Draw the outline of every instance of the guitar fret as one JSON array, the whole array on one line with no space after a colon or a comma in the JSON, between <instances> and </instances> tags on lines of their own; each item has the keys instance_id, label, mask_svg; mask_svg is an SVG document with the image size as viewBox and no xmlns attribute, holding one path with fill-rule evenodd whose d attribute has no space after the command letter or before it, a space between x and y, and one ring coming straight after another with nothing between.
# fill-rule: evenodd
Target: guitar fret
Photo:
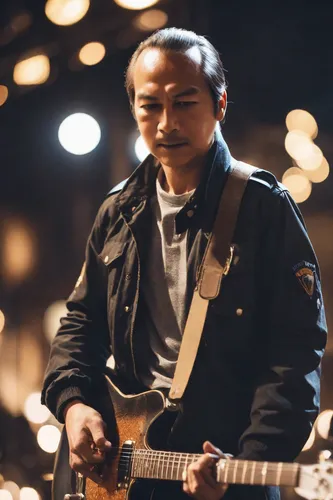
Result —
<instances>
[{"instance_id":1,"label":"guitar fret","mask_svg":"<svg viewBox=\"0 0 333 500\"><path fill-rule=\"evenodd\" d=\"M238 466L238 460L235 460L234 465L233 481L233 483L236 483L237 470Z\"/></svg>"},{"instance_id":2,"label":"guitar fret","mask_svg":"<svg viewBox=\"0 0 333 500\"><path fill-rule=\"evenodd\" d=\"M254 484L254 480L255 472L256 462L252 461L252 471L251 475L250 484L254 485L252 484Z\"/></svg>"},{"instance_id":3,"label":"guitar fret","mask_svg":"<svg viewBox=\"0 0 333 500\"><path fill-rule=\"evenodd\" d=\"M267 467L268 463L266 462L264 462L261 473L262 475L262 485L265 485L266 484L267 474Z\"/></svg>"},{"instance_id":4,"label":"guitar fret","mask_svg":"<svg viewBox=\"0 0 333 500\"><path fill-rule=\"evenodd\" d=\"M248 463L247 459L244 464L243 469L241 483L244 484L245 482L246 475Z\"/></svg>"},{"instance_id":5,"label":"guitar fret","mask_svg":"<svg viewBox=\"0 0 333 500\"><path fill-rule=\"evenodd\" d=\"M228 481L228 477L229 463L230 463L229 459L227 459L225 464L224 477L224 482L227 483Z\"/></svg>"},{"instance_id":6,"label":"guitar fret","mask_svg":"<svg viewBox=\"0 0 333 500\"><path fill-rule=\"evenodd\" d=\"M171 479L174 479L172 480L177 479L174 476L174 468L176 456L174 452L172 455L173 455L173 458L171 466Z\"/></svg>"}]
</instances>

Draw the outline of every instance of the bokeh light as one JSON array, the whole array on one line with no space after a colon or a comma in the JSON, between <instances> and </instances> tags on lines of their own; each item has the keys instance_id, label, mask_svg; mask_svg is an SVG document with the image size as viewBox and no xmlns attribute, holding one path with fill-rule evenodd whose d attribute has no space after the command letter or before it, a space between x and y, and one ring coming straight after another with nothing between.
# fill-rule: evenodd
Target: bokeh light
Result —
<instances>
[{"instance_id":1,"label":"bokeh light","mask_svg":"<svg viewBox=\"0 0 333 500\"><path fill-rule=\"evenodd\" d=\"M11 492L6 489L0 489L0 500L13 500L13 496L12 496Z\"/></svg>"},{"instance_id":2,"label":"bokeh light","mask_svg":"<svg viewBox=\"0 0 333 500\"><path fill-rule=\"evenodd\" d=\"M328 175L329 175L330 169L328 162L326 158L323 158L323 159L319 167L315 170L305 170L304 173L309 179L310 181L314 183L318 183L322 182L327 179Z\"/></svg>"},{"instance_id":3,"label":"bokeh light","mask_svg":"<svg viewBox=\"0 0 333 500\"><path fill-rule=\"evenodd\" d=\"M82 63L86 65L91 66L98 64L105 57L106 51L105 47L102 43L98 42L90 42L82 47L79 53L79 58Z\"/></svg>"},{"instance_id":4,"label":"bokeh light","mask_svg":"<svg viewBox=\"0 0 333 500\"><path fill-rule=\"evenodd\" d=\"M333 410L326 410L322 412L321 412L316 421L316 426L318 433L323 439L327 439L329 435L330 430L331 420L333 416Z\"/></svg>"},{"instance_id":5,"label":"bokeh light","mask_svg":"<svg viewBox=\"0 0 333 500\"><path fill-rule=\"evenodd\" d=\"M0 310L0 334L3 330L5 325L5 317L4 313Z\"/></svg>"},{"instance_id":6,"label":"bokeh light","mask_svg":"<svg viewBox=\"0 0 333 500\"><path fill-rule=\"evenodd\" d=\"M64 149L73 154L78 155L83 155L88 153L95 149L100 142L101 134L101 130L97 121L90 115L83 113L76 113L71 115L64 120L60 126L58 134L59 140Z\"/></svg>"},{"instance_id":7,"label":"bokeh light","mask_svg":"<svg viewBox=\"0 0 333 500\"><path fill-rule=\"evenodd\" d=\"M292 167L286 171L282 178L282 182L286 187L289 191L292 196L297 203L301 203L308 199L311 193L312 189L312 185L309 179L305 175L302 170L296 167Z\"/></svg>"},{"instance_id":8,"label":"bokeh light","mask_svg":"<svg viewBox=\"0 0 333 500\"><path fill-rule=\"evenodd\" d=\"M310 156L313 150L313 143L309 136L304 132L300 130L292 130L286 135L285 142L285 147L289 155L297 161L304 160Z\"/></svg>"},{"instance_id":9,"label":"bokeh light","mask_svg":"<svg viewBox=\"0 0 333 500\"><path fill-rule=\"evenodd\" d=\"M300 130L306 133L310 137L314 139L318 133L318 128L317 123L314 117L308 112L304 110L300 109L295 109L288 113L286 120L286 125L289 131L296 130Z\"/></svg>"},{"instance_id":10,"label":"bokeh light","mask_svg":"<svg viewBox=\"0 0 333 500\"><path fill-rule=\"evenodd\" d=\"M18 85L36 85L45 83L48 79L50 74L50 62L48 57L43 54L39 54L23 60L17 63L14 68L14 72L13 76L14 82Z\"/></svg>"},{"instance_id":11,"label":"bokeh light","mask_svg":"<svg viewBox=\"0 0 333 500\"><path fill-rule=\"evenodd\" d=\"M36 392L29 395L25 401L24 408L24 413L27 419L31 422L37 424L41 424L47 421L50 416L50 412L45 406L40 403L41 393Z\"/></svg>"},{"instance_id":12,"label":"bokeh light","mask_svg":"<svg viewBox=\"0 0 333 500\"><path fill-rule=\"evenodd\" d=\"M43 425L39 430L37 434L37 441L39 445L42 450L48 453L55 453L58 447L61 435L59 429L52 425Z\"/></svg>"},{"instance_id":13,"label":"bokeh light","mask_svg":"<svg viewBox=\"0 0 333 500\"><path fill-rule=\"evenodd\" d=\"M156 9L152 9L138 15L133 22L134 26L141 31L153 31L161 28L166 25L168 21L168 17L166 13L161 10Z\"/></svg>"},{"instance_id":14,"label":"bokeh light","mask_svg":"<svg viewBox=\"0 0 333 500\"><path fill-rule=\"evenodd\" d=\"M321 150L317 145L313 144L308 156L297 162L298 165L304 170L315 170L319 168L323 160L323 154Z\"/></svg>"},{"instance_id":15,"label":"bokeh light","mask_svg":"<svg viewBox=\"0 0 333 500\"><path fill-rule=\"evenodd\" d=\"M150 152L147 146L142 137L143 136L139 136L136 141L135 144L135 153L140 162L141 162L147 157Z\"/></svg>"},{"instance_id":16,"label":"bokeh light","mask_svg":"<svg viewBox=\"0 0 333 500\"><path fill-rule=\"evenodd\" d=\"M18 485L15 482L11 481L8 481L4 482L3 488L10 492L13 498L13 500L19 500L20 493L20 489Z\"/></svg>"},{"instance_id":17,"label":"bokeh light","mask_svg":"<svg viewBox=\"0 0 333 500\"><path fill-rule=\"evenodd\" d=\"M132 10L139 10L147 8L152 6L158 3L159 0L114 0L118 5L124 8Z\"/></svg>"},{"instance_id":18,"label":"bokeh light","mask_svg":"<svg viewBox=\"0 0 333 500\"><path fill-rule=\"evenodd\" d=\"M20 491L20 500L39 500L40 498L38 492L34 489L30 487L22 487Z\"/></svg>"},{"instance_id":19,"label":"bokeh light","mask_svg":"<svg viewBox=\"0 0 333 500\"><path fill-rule=\"evenodd\" d=\"M48 19L55 24L62 26L66 26L74 24L78 22L85 16L89 9L90 5L90 0L48 0L45 6L45 13Z\"/></svg>"},{"instance_id":20,"label":"bokeh light","mask_svg":"<svg viewBox=\"0 0 333 500\"><path fill-rule=\"evenodd\" d=\"M9 219L4 225L3 241L2 264L2 268L3 274L7 282L15 283L24 280L32 271L36 262L36 245L33 233L30 227L22 221L18 219Z\"/></svg>"},{"instance_id":21,"label":"bokeh light","mask_svg":"<svg viewBox=\"0 0 333 500\"><path fill-rule=\"evenodd\" d=\"M4 85L0 85L0 106L1 106L7 101L9 92L7 87Z\"/></svg>"},{"instance_id":22,"label":"bokeh light","mask_svg":"<svg viewBox=\"0 0 333 500\"><path fill-rule=\"evenodd\" d=\"M44 316L44 320L43 325L46 338L51 342L54 338L60 325L60 321L61 317L63 317L67 314L66 301L62 300L59 300L50 305L46 310Z\"/></svg>"}]
</instances>

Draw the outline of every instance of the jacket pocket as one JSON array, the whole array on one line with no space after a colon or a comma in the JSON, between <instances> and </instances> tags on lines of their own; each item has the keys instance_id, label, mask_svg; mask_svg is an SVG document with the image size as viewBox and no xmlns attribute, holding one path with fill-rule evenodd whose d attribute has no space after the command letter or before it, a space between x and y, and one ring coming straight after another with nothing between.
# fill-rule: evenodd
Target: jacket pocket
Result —
<instances>
[{"instance_id":1,"label":"jacket pocket","mask_svg":"<svg viewBox=\"0 0 333 500\"><path fill-rule=\"evenodd\" d=\"M123 242L111 241L107 241L99 255L99 257L105 268L107 274L108 284L108 297L109 299L116 294L121 280L124 272L124 264L125 258L126 246Z\"/></svg>"}]
</instances>

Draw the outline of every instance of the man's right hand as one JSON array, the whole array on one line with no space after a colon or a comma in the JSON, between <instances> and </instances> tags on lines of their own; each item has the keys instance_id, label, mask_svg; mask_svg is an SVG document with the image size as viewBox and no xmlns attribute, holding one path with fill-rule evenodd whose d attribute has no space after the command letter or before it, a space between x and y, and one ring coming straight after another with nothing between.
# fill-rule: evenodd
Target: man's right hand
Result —
<instances>
[{"instance_id":1,"label":"man's right hand","mask_svg":"<svg viewBox=\"0 0 333 500\"><path fill-rule=\"evenodd\" d=\"M73 470L80 473L98 483L102 483L102 477L97 471L97 465L103 463L105 459L105 453L111 449L111 443L106 439L105 434L106 426L101 415L97 411L81 402L76 400L69 403L66 407L64 413L66 429L69 443L70 453L70 465Z\"/></svg>"}]
</instances>

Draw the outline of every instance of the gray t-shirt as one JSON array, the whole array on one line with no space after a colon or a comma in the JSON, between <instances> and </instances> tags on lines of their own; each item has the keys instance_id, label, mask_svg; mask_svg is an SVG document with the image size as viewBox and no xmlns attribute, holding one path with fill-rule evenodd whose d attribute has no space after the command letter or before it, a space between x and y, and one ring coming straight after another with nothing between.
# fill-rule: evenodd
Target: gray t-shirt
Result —
<instances>
[{"instance_id":1,"label":"gray t-shirt","mask_svg":"<svg viewBox=\"0 0 333 500\"><path fill-rule=\"evenodd\" d=\"M174 373L186 320L185 315L185 301L187 277L187 231L176 235L175 228L175 219L177 214L186 203L194 190L185 194L177 195L168 193L161 188L160 175L156 182L157 198L153 201L154 219L154 224L151 245L149 250L147 270L142 280L142 291L147 309L144 325L148 332L149 342L143 366L143 371L139 374L143 383L150 388L162 387L170 387Z\"/></svg>"}]
</instances>

